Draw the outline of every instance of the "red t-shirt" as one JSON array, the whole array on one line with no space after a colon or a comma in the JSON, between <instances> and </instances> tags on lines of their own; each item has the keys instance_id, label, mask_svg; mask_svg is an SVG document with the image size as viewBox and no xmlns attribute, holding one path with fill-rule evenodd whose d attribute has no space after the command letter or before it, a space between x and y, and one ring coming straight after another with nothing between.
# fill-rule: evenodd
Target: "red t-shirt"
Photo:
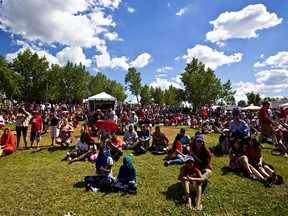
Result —
<instances>
[{"instance_id":1,"label":"red t-shirt","mask_svg":"<svg viewBox=\"0 0 288 216\"><path fill-rule=\"evenodd\" d=\"M261 153L262 149L259 145L259 150L257 151L249 146L247 144L245 147L245 155L246 155L248 159L254 159L259 158L261 157Z\"/></svg>"},{"instance_id":2,"label":"red t-shirt","mask_svg":"<svg viewBox=\"0 0 288 216\"><path fill-rule=\"evenodd\" d=\"M34 116L31 120L31 131L32 131L36 132L41 131L41 125L43 121L41 117L39 116L35 117Z\"/></svg>"},{"instance_id":3,"label":"red t-shirt","mask_svg":"<svg viewBox=\"0 0 288 216\"><path fill-rule=\"evenodd\" d=\"M207 165L206 166L202 163L199 163L196 159L195 162L195 167L196 167L201 170L206 169L212 169L212 164L210 163ZM212 156L212 154L210 150L206 148L206 156L207 158L211 158ZM201 152L196 150L194 152L197 157L200 158L201 158Z\"/></svg>"},{"instance_id":4,"label":"red t-shirt","mask_svg":"<svg viewBox=\"0 0 288 216\"><path fill-rule=\"evenodd\" d=\"M269 117L269 115L268 111L266 107L262 107L259 111L258 115L259 119L259 124L270 124L271 122L265 118L265 115Z\"/></svg>"},{"instance_id":5,"label":"red t-shirt","mask_svg":"<svg viewBox=\"0 0 288 216\"><path fill-rule=\"evenodd\" d=\"M183 153L183 150L182 145L180 141L178 141L174 144L176 145L172 147L174 147L174 151L176 151L176 148L179 152Z\"/></svg>"},{"instance_id":6,"label":"red t-shirt","mask_svg":"<svg viewBox=\"0 0 288 216\"><path fill-rule=\"evenodd\" d=\"M180 174L181 172L183 176L187 176L188 175L192 177L197 177L201 176L199 174L201 173L199 169L195 167L194 167L191 171L187 165L185 165L181 167L180 170Z\"/></svg>"},{"instance_id":7,"label":"red t-shirt","mask_svg":"<svg viewBox=\"0 0 288 216\"><path fill-rule=\"evenodd\" d=\"M116 148L113 146L109 144L107 145L113 150L122 150L122 142L120 138L118 137L117 136L114 140L113 138L110 139L111 143L112 143L117 146L119 147L117 148Z\"/></svg>"}]
</instances>

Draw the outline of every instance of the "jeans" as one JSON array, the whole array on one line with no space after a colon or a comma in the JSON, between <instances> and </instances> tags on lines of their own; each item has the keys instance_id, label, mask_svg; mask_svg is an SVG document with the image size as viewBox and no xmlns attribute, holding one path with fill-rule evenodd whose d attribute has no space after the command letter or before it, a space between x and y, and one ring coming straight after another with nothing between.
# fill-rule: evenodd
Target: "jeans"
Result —
<instances>
[{"instance_id":1,"label":"jeans","mask_svg":"<svg viewBox=\"0 0 288 216\"><path fill-rule=\"evenodd\" d=\"M169 164L183 164L184 163L184 159L182 155L178 154L177 154L175 159L169 161Z\"/></svg>"}]
</instances>

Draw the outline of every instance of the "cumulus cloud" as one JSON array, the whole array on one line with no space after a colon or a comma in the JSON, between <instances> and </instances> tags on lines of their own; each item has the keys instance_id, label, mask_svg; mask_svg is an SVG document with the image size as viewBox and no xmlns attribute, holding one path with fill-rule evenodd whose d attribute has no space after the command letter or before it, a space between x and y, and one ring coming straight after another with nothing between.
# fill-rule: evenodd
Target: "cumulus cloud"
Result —
<instances>
[{"instance_id":1,"label":"cumulus cloud","mask_svg":"<svg viewBox=\"0 0 288 216\"><path fill-rule=\"evenodd\" d=\"M148 65L150 58L151 60L151 55L147 53L142 53L144 54L139 55L135 60L130 63L130 67L141 68L146 67L144 66Z\"/></svg>"},{"instance_id":2,"label":"cumulus cloud","mask_svg":"<svg viewBox=\"0 0 288 216\"><path fill-rule=\"evenodd\" d=\"M98 68L113 68L111 69L119 68L123 70L127 70L130 67L140 68L145 67L149 62L150 57L151 59L151 55L147 53L144 53L138 56L135 60L130 63L128 63L128 58L124 56L111 58L109 53L105 53L100 55L95 55L94 58L96 62Z\"/></svg>"},{"instance_id":3,"label":"cumulus cloud","mask_svg":"<svg viewBox=\"0 0 288 216\"><path fill-rule=\"evenodd\" d=\"M223 53L213 49L207 46L201 45L197 45L191 49L187 49L187 55L183 55L181 58L186 59L187 63L190 63L194 56L194 58L196 58L207 66L213 70L222 65L229 64L241 61L242 59L242 54L240 53L236 53L232 55L228 56Z\"/></svg>"},{"instance_id":4,"label":"cumulus cloud","mask_svg":"<svg viewBox=\"0 0 288 216\"><path fill-rule=\"evenodd\" d=\"M169 71L174 69L171 67L163 67L156 70L156 71L160 73L167 73L165 72Z\"/></svg>"},{"instance_id":5,"label":"cumulus cloud","mask_svg":"<svg viewBox=\"0 0 288 216\"><path fill-rule=\"evenodd\" d=\"M206 39L214 43L218 43L219 45L223 45L223 41L230 39L237 38L253 38L258 37L257 31L270 28L278 25L282 22L282 18L278 18L277 14L268 12L266 8L263 4L257 4L253 5L250 5L246 7L239 11L226 12L221 14L216 20L209 22L214 26L213 31L208 32L206 35Z\"/></svg>"},{"instance_id":6,"label":"cumulus cloud","mask_svg":"<svg viewBox=\"0 0 288 216\"><path fill-rule=\"evenodd\" d=\"M86 59L86 57L81 47L66 47L61 51L56 54L57 59L59 60L59 64L61 65L65 65L67 62L68 61L78 64L81 62L81 63L87 67L89 67L92 61L90 59Z\"/></svg>"},{"instance_id":7,"label":"cumulus cloud","mask_svg":"<svg viewBox=\"0 0 288 216\"><path fill-rule=\"evenodd\" d=\"M179 10L176 14L178 16L180 16L186 13L187 9L188 8L183 8Z\"/></svg>"},{"instance_id":8,"label":"cumulus cloud","mask_svg":"<svg viewBox=\"0 0 288 216\"><path fill-rule=\"evenodd\" d=\"M263 67L267 66L273 68L288 68L288 52L286 51L281 51L283 52L278 52L276 55L268 57L264 62L256 62L254 65L255 68Z\"/></svg>"},{"instance_id":9,"label":"cumulus cloud","mask_svg":"<svg viewBox=\"0 0 288 216\"><path fill-rule=\"evenodd\" d=\"M118 34L115 32L110 33L112 32L107 32L109 33L105 33L105 37L111 41L123 41L123 39L119 38Z\"/></svg>"},{"instance_id":10,"label":"cumulus cloud","mask_svg":"<svg viewBox=\"0 0 288 216\"><path fill-rule=\"evenodd\" d=\"M177 83L170 81L166 79L163 79L159 77L154 78L157 79L151 83L150 86L154 87L155 89L156 87L159 88L159 86L162 90L167 89L172 85L173 87L177 88L181 88L181 86Z\"/></svg>"},{"instance_id":11,"label":"cumulus cloud","mask_svg":"<svg viewBox=\"0 0 288 216\"><path fill-rule=\"evenodd\" d=\"M68 5L66 0L45 0L41 1L27 0L23 1L11 0L2 2L0 10L1 29L12 34L20 35L25 40L36 42L40 41L44 44L53 45L51 44L58 43L65 46L90 48L94 46L102 53L106 52L105 40L100 37L100 33L105 31L109 33L109 27L115 27L116 25L111 15L106 15L103 8L108 8L113 9L117 8L121 0L98 0L96 5L94 1L81 0L73 1L69 1Z\"/></svg>"},{"instance_id":12,"label":"cumulus cloud","mask_svg":"<svg viewBox=\"0 0 288 216\"><path fill-rule=\"evenodd\" d=\"M178 75L174 78L171 79L177 83L181 83L182 81L181 80L182 76L180 75Z\"/></svg>"}]
</instances>

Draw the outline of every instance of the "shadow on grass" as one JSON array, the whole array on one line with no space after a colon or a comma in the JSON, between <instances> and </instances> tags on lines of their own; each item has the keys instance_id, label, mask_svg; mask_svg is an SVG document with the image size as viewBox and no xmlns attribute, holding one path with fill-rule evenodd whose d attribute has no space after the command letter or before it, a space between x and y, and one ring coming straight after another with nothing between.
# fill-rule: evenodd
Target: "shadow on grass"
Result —
<instances>
[{"instance_id":1,"label":"shadow on grass","mask_svg":"<svg viewBox=\"0 0 288 216\"><path fill-rule=\"evenodd\" d=\"M71 150L75 148L74 146L62 147L60 145L58 146L49 147L48 150L49 152L53 152L61 150L65 150L70 152Z\"/></svg>"},{"instance_id":2,"label":"shadow on grass","mask_svg":"<svg viewBox=\"0 0 288 216\"><path fill-rule=\"evenodd\" d=\"M182 183L180 182L177 183L172 185L168 187L167 191L162 193L165 195L166 195L166 199L169 200L170 200L174 201L176 205L182 205L184 203L183 196L183 192L184 194L182 187Z\"/></svg>"},{"instance_id":3,"label":"shadow on grass","mask_svg":"<svg viewBox=\"0 0 288 216\"><path fill-rule=\"evenodd\" d=\"M248 175L249 174L245 171L240 172L242 171L234 171L228 166L224 166L220 169L222 170L222 174L220 175L229 175L227 174L231 173L238 176L245 178L249 178Z\"/></svg>"},{"instance_id":4,"label":"shadow on grass","mask_svg":"<svg viewBox=\"0 0 288 216\"><path fill-rule=\"evenodd\" d=\"M76 183L72 186L75 188L86 188L86 183L83 181L81 181Z\"/></svg>"}]
</instances>

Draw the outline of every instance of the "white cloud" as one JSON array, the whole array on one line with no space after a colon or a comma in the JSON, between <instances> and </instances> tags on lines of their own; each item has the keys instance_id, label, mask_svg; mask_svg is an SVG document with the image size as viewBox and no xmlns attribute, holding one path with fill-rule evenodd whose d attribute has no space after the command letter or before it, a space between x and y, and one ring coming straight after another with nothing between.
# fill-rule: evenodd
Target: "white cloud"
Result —
<instances>
[{"instance_id":1,"label":"white cloud","mask_svg":"<svg viewBox=\"0 0 288 216\"><path fill-rule=\"evenodd\" d=\"M179 56L174 59L176 61L177 61L182 57L180 56Z\"/></svg>"},{"instance_id":2,"label":"white cloud","mask_svg":"<svg viewBox=\"0 0 288 216\"><path fill-rule=\"evenodd\" d=\"M105 40L101 38L100 32L108 32L109 28L117 26L111 15L106 15L103 8L117 9L121 0L99 0L96 2L93 0L71 0L68 5L66 0L44 0L40 1L28 0L23 1L13 0L3 2L0 9L0 16L1 28L5 31L14 34L22 36L24 40L37 43L38 40L44 44L51 45L58 43L65 46L74 47L81 47L90 48L95 46L98 51L104 54L107 50Z\"/></svg>"},{"instance_id":3,"label":"white cloud","mask_svg":"<svg viewBox=\"0 0 288 216\"><path fill-rule=\"evenodd\" d=\"M181 80L182 76L180 75L178 75L174 78L171 79L177 83L181 83L183 81Z\"/></svg>"},{"instance_id":4,"label":"white cloud","mask_svg":"<svg viewBox=\"0 0 288 216\"><path fill-rule=\"evenodd\" d=\"M135 9L130 7L127 8L128 13L134 13L135 11Z\"/></svg>"},{"instance_id":5,"label":"white cloud","mask_svg":"<svg viewBox=\"0 0 288 216\"><path fill-rule=\"evenodd\" d=\"M151 55L147 53L142 53L144 54L139 55L135 60L130 63L130 67L141 68L145 67L149 62L150 58L151 60Z\"/></svg>"},{"instance_id":6,"label":"white cloud","mask_svg":"<svg viewBox=\"0 0 288 216\"><path fill-rule=\"evenodd\" d=\"M268 57L265 61L261 63L262 62L256 62L254 65L255 68L263 67L268 66L272 68L288 68L288 52L284 51L280 52L279 51L276 55Z\"/></svg>"},{"instance_id":7,"label":"white cloud","mask_svg":"<svg viewBox=\"0 0 288 216\"><path fill-rule=\"evenodd\" d=\"M151 83L150 86L154 87L154 88L158 87L159 89L159 87L164 90L164 89L168 89L171 85L176 88L181 88L179 84L174 82L172 82L166 79L161 79L160 77L156 77L156 80Z\"/></svg>"},{"instance_id":8,"label":"white cloud","mask_svg":"<svg viewBox=\"0 0 288 216\"><path fill-rule=\"evenodd\" d=\"M170 9L171 8L171 4L169 3L167 3L167 5Z\"/></svg>"},{"instance_id":9,"label":"white cloud","mask_svg":"<svg viewBox=\"0 0 288 216\"><path fill-rule=\"evenodd\" d=\"M170 70L174 70L173 69L172 67L163 67L156 70L156 71L160 73L165 73Z\"/></svg>"},{"instance_id":10,"label":"white cloud","mask_svg":"<svg viewBox=\"0 0 288 216\"><path fill-rule=\"evenodd\" d=\"M69 61L73 63L79 64L81 62L83 66L90 67L92 61L90 59L86 59L86 57L81 47L66 47L61 51L56 54L57 59L59 60L59 64L62 65L64 65Z\"/></svg>"},{"instance_id":11,"label":"white cloud","mask_svg":"<svg viewBox=\"0 0 288 216\"><path fill-rule=\"evenodd\" d=\"M263 4L257 4L255 5L250 5L246 7L239 11L235 12L236 11L222 13L216 20L209 22L214 26L213 31L208 32L206 35L206 39L214 43L218 43L223 46L223 41L234 38L253 38L258 37L257 31L260 30L269 28L278 25L282 22L282 18L278 18L276 14L268 12Z\"/></svg>"},{"instance_id":12,"label":"white cloud","mask_svg":"<svg viewBox=\"0 0 288 216\"><path fill-rule=\"evenodd\" d=\"M145 67L149 62L150 57L151 59L151 55L147 53L144 53L138 56L135 60L130 63L128 63L128 58L124 56L120 57L116 57L112 58L110 57L109 53L105 53L100 55L95 55L94 58L96 62L98 68L113 68L111 69L119 68L123 70L127 70L130 67L140 68Z\"/></svg>"},{"instance_id":13,"label":"white cloud","mask_svg":"<svg viewBox=\"0 0 288 216\"><path fill-rule=\"evenodd\" d=\"M178 16L180 16L186 13L187 9L188 8L183 8L179 10L176 14Z\"/></svg>"},{"instance_id":14,"label":"white cloud","mask_svg":"<svg viewBox=\"0 0 288 216\"><path fill-rule=\"evenodd\" d=\"M194 56L194 58L196 58L203 63L207 67L211 68L213 70L222 65L229 64L241 61L242 59L242 54L240 53L236 53L232 55L228 56L223 53L213 49L207 46L200 45L196 45L194 48L188 49L187 50L187 55L183 55L181 58L186 59L187 63L190 63Z\"/></svg>"},{"instance_id":15,"label":"white cloud","mask_svg":"<svg viewBox=\"0 0 288 216\"><path fill-rule=\"evenodd\" d=\"M111 32L113 33L107 32L109 33L105 33L105 37L111 41L123 41L123 39L119 38L118 34L115 32Z\"/></svg>"}]
</instances>

